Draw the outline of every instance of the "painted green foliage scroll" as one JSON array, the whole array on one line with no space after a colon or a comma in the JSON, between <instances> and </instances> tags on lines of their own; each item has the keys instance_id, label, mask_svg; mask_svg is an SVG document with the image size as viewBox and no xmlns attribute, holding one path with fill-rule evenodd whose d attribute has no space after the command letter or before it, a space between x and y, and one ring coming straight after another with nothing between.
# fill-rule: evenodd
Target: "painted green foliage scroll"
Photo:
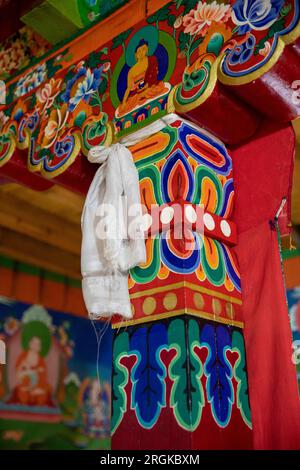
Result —
<instances>
[{"instance_id":1,"label":"painted green foliage scroll","mask_svg":"<svg viewBox=\"0 0 300 470\"><path fill-rule=\"evenodd\" d=\"M203 372L203 367L194 350L197 345L199 346L199 326L196 320L192 320L185 322L181 319L177 319L170 323L168 334L171 349L173 347L176 351L176 355L169 367L170 376L173 381L173 385L170 399L170 403L177 421L184 428L192 431L197 428L200 422L201 418L202 409L205 403L201 379Z\"/></svg>"},{"instance_id":2,"label":"painted green foliage scroll","mask_svg":"<svg viewBox=\"0 0 300 470\"><path fill-rule=\"evenodd\" d=\"M124 356L124 351L129 351L128 332L123 332L117 337L115 339L113 346L113 356L114 358L112 372L112 379L114 386L112 390L112 400L115 406L112 408L111 423L111 428L113 432L120 423L125 412L127 407L127 399L126 394L124 390L125 385L127 384L129 379L129 375L127 369L121 363L122 356Z\"/></svg>"},{"instance_id":3,"label":"painted green foliage scroll","mask_svg":"<svg viewBox=\"0 0 300 470\"><path fill-rule=\"evenodd\" d=\"M129 410L134 411L137 422L143 429L150 429L155 426L164 410L170 408L177 424L187 431L194 432L200 425L204 411L209 409L214 424L221 428L226 428L229 424L234 409L238 410L244 423L251 428L251 421L245 360L245 351L242 332L237 328L226 325L220 325L195 318L178 317L158 323L148 323L141 328L134 326L115 334L113 358L113 397L112 401L113 417L112 432L115 432ZM168 376L171 382L171 387L167 386ZM134 366L128 364L134 361Z\"/></svg>"}]
</instances>

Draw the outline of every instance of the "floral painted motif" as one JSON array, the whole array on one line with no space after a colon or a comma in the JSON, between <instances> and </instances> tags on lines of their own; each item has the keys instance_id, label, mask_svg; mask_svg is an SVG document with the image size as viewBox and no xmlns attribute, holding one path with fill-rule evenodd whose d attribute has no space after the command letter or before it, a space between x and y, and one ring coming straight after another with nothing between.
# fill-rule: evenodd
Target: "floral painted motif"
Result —
<instances>
[{"instance_id":1,"label":"floral painted motif","mask_svg":"<svg viewBox=\"0 0 300 470\"><path fill-rule=\"evenodd\" d=\"M147 124L168 112L173 106L178 113L185 113L199 106L208 99L217 81L230 85L248 83L268 70L284 45L289 43L297 34L300 15L299 0L173 0L149 16L138 25L123 32L99 48L92 46L94 35L101 34L97 29L87 32L91 41L90 51L84 55L71 41L55 54L50 55L21 76L6 83L0 100L5 107L1 108L4 114L0 116L1 139L0 165L4 165L12 156L16 145L28 150L29 167L55 177L71 165L81 150L86 156L91 146L111 143L115 132L119 137ZM82 0L81 5L85 4L84 16L95 9L95 14L99 13L103 3L99 0L88 4ZM136 50L139 45L144 56L138 64L136 58ZM2 51L0 43L0 70L1 60L8 62ZM16 57L12 56L9 61L13 68ZM134 78L128 86L129 73ZM162 83L164 93L159 93ZM70 143L73 150L69 153Z\"/></svg>"},{"instance_id":2,"label":"floral painted motif","mask_svg":"<svg viewBox=\"0 0 300 470\"><path fill-rule=\"evenodd\" d=\"M62 100L68 104L69 111L73 112L78 105L82 101L89 102L92 95L97 91L102 80L102 74L104 70L104 65L99 68L92 70L90 68L82 67L78 70L77 74L67 83L66 92L62 96Z\"/></svg>"},{"instance_id":3,"label":"floral painted motif","mask_svg":"<svg viewBox=\"0 0 300 470\"><path fill-rule=\"evenodd\" d=\"M231 14L231 6L223 3L219 4L215 1L210 4L200 1L199 2L196 9L191 11L183 17L184 33L187 33L191 35L198 35L205 36L213 21L214 22L218 23L221 22L226 22L230 18Z\"/></svg>"},{"instance_id":4,"label":"floral painted motif","mask_svg":"<svg viewBox=\"0 0 300 470\"><path fill-rule=\"evenodd\" d=\"M228 59L229 63L233 65L240 64L247 62L253 53L254 48L256 43L255 38L251 33L241 45L237 43L229 54Z\"/></svg>"},{"instance_id":5,"label":"floral painted motif","mask_svg":"<svg viewBox=\"0 0 300 470\"><path fill-rule=\"evenodd\" d=\"M232 17L233 22L239 27L239 33L243 34L252 29L257 30L264 30L270 27L277 19L280 11L284 4L284 0L237 0L233 6Z\"/></svg>"},{"instance_id":6,"label":"floral painted motif","mask_svg":"<svg viewBox=\"0 0 300 470\"><path fill-rule=\"evenodd\" d=\"M15 91L15 96L20 97L25 95L31 91L38 87L46 80L47 76L47 72L46 63L43 63L30 72L26 75L21 77L18 81Z\"/></svg>"},{"instance_id":7,"label":"floral painted motif","mask_svg":"<svg viewBox=\"0 0 300 470\"><path fill-rule=\"evenodd\" d=\"M40 143L42 148L50 148L55 142L61 131L63 130L68 118L69 114L66 103L60 108L56 108L52 109L48 120L44 128L44 132L39 135L42 135L42 139Z\"/></svg>"},{"instance_id":8,"label":"floral painted motif","mask_svg":"<svg viewBox=\"0 0 300 470\"><path fill-rule=\"evenodd\" d=\"M45 84L45 86L39 89L36 94L37 100L37 104L40 109L42 114L53 105L55 99L58 95L60 93L61 89L62 80L60 79L56 80L52 77L49 82Z\"/></svg>"}]
</instances>

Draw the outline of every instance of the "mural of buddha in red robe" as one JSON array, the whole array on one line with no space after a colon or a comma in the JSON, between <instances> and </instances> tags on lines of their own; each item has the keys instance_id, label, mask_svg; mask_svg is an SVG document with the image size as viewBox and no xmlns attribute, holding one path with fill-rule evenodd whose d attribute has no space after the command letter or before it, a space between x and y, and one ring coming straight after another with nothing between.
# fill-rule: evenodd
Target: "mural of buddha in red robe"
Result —
<instances>
[{"instance_id":1,"label":"mural of buddha in red robe","mask_svg":"<svg viewBox=\"0 0 300 470\"><path fill-rule=\"evenodd\" d=\"M52 392L52 387L50 384L48 366L46 359L51 348L51 334L48 325L41 321L34 319L25 323L22 328L20 350L14 359L15 369L14 368L15 379L11 395L7 403L29 406L42 406L53 407Z\"/></svg>"},{"instance_id":2,"label":"mural of buddha in red robe","mask_svg":"<svg viewBox=\"0 0 300 470\"><path fill-rule=\"evenodd\" d=\"M16 371L18 382L14 390L11 402L18 403L25 405L45 405L52 406L51 395L51 388L47 380L47 371L46 364L41 354L41 340L38 336L33 336L30 341L28 350L23 351L19 356L16 363Z\"/></svg>"},{"instance_id":3,"label":"mural of buddha in red robe","mask_svg":"<svg viewBox=\"0 0 300 470\"><path fill-rule=\"evenodd\" d=\"M158 81L158 62L156 56L149 56L149 51L148 42L143 39L141 39L135 50L136 63L129 69L127 80L127 88L122 103L119 108L119 112L123 114L129 112L133 109L143 104L148 100L160 95L168 91L168 89L163 81Z\"/></svg>"}]
</instances>

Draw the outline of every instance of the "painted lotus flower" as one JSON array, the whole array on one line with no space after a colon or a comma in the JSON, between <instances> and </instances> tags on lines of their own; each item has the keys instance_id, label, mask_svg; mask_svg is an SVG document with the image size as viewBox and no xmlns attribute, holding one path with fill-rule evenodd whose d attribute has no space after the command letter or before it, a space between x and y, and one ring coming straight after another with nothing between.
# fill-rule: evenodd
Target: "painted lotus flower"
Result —
<instances>
[{"instance_id":1,"label":"painted lotus flower","mask_svg":"<svg viewBox=\"0 0 300 470\"><path fill-rule=\"evenodd\" d=\"M60 133L60 131L64 129L69 114L66 103L60 108L54 108L51 112L48 120L45 124L41 129L39 138L40 144L42 148L50 148L55 142Z\"/></svg>"},{"instance_id":2,"label":"painted lotus flower","mask_svg":"<svg viewBox=\"0 0 300 470\"><path fill-rule=\"evenodd\" d=\"M231 6L223 3L219 4L215 1L209 4L205 2L199 1L197 8L192 10L187 14L183 18L184 33L187 33L191 35L200 34L198 35L204 36L213 22L219 23L220 22L226 22L230 18L231 14Z\"/></svg>"},{"instance_id":3,"label":"painted lotus flower","mask_svg":"<svg viewBox=\"0 0 300 470\"><path fill-rule=\"evenodd\" d=\"M233 22L239 27L239 33L243 34L252 29L255 30L264 30L270 27L276 20L284 4L284 0L237 0L233 6L232 15Z\"/></svg>"},{"instance_id":4,"label":"painted lotus flower","mask_svg":"<svg viewBox=\"0 0 300 470\"><path fill-rule=\"evenodd\" d=\"M99 68L92 71L90 68L81 67L73 78L67 84L66 91L62 96L62 100L68 104L69 111L74 111L77 106L82 100L88 102L93 94L97 91L100 84L102 80L103 66Z\"/></svg>"},{"instance_id":5,"label":"painted lotus flower","mask_svg":"<svg viewBox=\"0 0 300 470\"><path fill-rule=\"evenodd\" d=\"M45 86L38 90L37 90L36 94L38 105L38 106L41 110L42 114L43 113L49 108L53 105L55 99L58 95L60 91L60 87L62 82L60 79L56 80L52 77L49 82L45 84Z\"/></svg>"}]
</instances>

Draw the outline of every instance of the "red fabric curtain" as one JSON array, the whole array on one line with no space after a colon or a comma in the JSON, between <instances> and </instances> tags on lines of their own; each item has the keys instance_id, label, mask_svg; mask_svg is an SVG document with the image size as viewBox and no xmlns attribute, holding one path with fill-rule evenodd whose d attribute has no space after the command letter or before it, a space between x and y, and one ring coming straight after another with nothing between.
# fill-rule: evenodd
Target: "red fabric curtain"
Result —
<instances>
[{"instance_id":1,"label":"red fabric curtain","mask_svg":"<svg viewBox=\"0 0 300 470\"><path fill-rule=\"evenodd\" d=\"M239 236L237 251L241 272L244 316L250 402L252 415L254 442L254 449L300 449L300 411L297 380L295 367L292 361L292 338L288 315L284 282L282 272L277 233L273 223L277 211L284 197L288 199L287 214L289 210L295 140L292 126L283 127L265 124L255 139L232 151L234 164L236 197L235 220L238 226Z\"/></svg>"}]
</instances>

